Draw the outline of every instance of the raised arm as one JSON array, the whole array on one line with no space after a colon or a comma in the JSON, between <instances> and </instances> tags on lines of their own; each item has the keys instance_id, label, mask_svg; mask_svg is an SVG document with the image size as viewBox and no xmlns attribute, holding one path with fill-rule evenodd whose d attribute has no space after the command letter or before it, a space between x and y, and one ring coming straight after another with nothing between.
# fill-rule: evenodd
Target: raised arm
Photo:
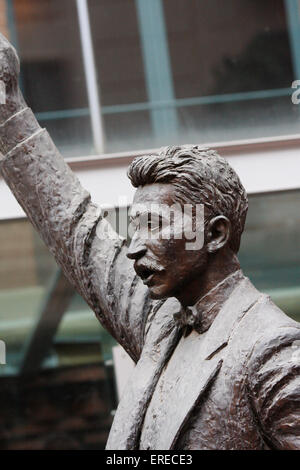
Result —
<instances>
[{"instance_id":1,"label":"raised arm","mask_svg":"<svg viewBox=\"0 0 300 470\"><path fill-rule=\"evenodd\" d=\"M31 111L26 105L18 86L19 61L16 52L6 39L0 34L0 79L6 86L6 102L0 106L0 150L3 155L0 158L0 168L3 176L13 193L69 280L94 311L101 322L109 331L125 348L134 360L138 359L143 342L143 330L146 318L153 305L148 298L146 289L136 277L130 260L126 257L127 248L123 239L117 235L102 216L100 208L91 202L90 194L83 189L79 181L64 160L55 146L46 130L40 127Z\"/></svg>"}]
</instances>

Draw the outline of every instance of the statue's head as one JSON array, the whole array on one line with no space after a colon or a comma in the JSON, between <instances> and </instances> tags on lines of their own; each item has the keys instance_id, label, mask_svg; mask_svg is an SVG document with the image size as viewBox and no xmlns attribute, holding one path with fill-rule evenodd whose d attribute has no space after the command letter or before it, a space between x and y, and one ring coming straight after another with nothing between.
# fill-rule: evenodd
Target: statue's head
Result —
<instances>
[{"instance_id":1,"label":"statue's head","mask_svg":"<svg viewBox=\"0 0 300 470\"><path fill-rule=\"evenodd\" d=\"M131 210L131 218L134 231L128 253L128 257L135 260L134 267L137 273L148 287L153 298L162 298L174 296L180 298L180 293L202 277L216 259L226 262L238 252L241 237L244 227L248 205L246 192L237 175L225 159L219 156L214 150L189 145L163 148L158 154L141 156L134 159L129 168L128 175L133 185L137 188Z\"/></svg>"}]
</instances>

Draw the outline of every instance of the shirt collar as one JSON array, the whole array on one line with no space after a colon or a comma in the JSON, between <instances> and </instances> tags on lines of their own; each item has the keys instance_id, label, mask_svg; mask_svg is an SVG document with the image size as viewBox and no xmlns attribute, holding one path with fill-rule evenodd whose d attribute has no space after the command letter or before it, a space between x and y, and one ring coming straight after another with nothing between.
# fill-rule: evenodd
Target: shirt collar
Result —
<instances>
[{"instance_id":1,"label":"shirt collar","mask_svg":"<svg viewBox=\"0 0 300 470\"><path fill-rule=\"evenodd\" d=\"M186 307L182 307L180 311L174 314L174 319L176 324L183 329L183 335L186 336L194 329L200 334L201 334L208 330L219 312L224 303L229 297L238 282L244 278L241 268L225 278L200 299L192 306Z\"/></svg>"}]
</instances>

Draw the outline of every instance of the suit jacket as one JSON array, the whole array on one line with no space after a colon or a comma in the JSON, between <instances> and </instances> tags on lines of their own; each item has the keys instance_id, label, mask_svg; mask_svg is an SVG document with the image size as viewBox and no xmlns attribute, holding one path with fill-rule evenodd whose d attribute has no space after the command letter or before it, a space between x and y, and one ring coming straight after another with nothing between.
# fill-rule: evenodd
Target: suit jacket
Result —
<instances>
[{"instance_id":1,"label":"suit jacket","mask_svg":"<svg viewBox=\"0 0 300 470\"><path fill-rule=\"evenodd\" d=\"M133 270L133 262L126 257L127 250L125 241L114 232L101 214L101 209L91 201L90 195L82 187L57 150L47 132L39 127L28 107L0 127L0 149L5 155L1 160L1 171L12 191L70 281L94 311L98 319L125 349L137 364L129 381L118 408L107 444L107 449L134 449L138 448L165 449L261 449L265 448L300 449L299 382L299 356L296 349L300 336L299 325L284 314L266 296L259 293L245 277L240 281L221 309L204 337L194 332L184 339L172 318L179 304L173 299L154 301L149 298L148 291ZM156 386L163 371L169 379L168 392L164 397L163 412L149 420L147 410L155 396Z\"/></svg>"}]
</instances>

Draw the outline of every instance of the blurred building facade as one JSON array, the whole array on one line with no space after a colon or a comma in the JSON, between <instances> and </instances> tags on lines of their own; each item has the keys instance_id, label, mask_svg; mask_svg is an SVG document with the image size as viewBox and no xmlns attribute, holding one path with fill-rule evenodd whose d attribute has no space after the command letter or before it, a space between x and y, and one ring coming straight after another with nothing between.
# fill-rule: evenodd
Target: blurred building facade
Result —
<instances>
[{"instance_id":1,"label":"blurred building facade","mask_svg":"<svg viewBox=\"0 0 300 470\"><path fill-rule=\"evenodd\" d=\"M299 237L300 107L292 103L292 82L300 78L300 9L298 0L211 0L207 2L196 0L10 0L0 0L0 31L8 36L19 52L22 64L20 82L26 100L96 202L109 208L118 207L117 215L126 215L133 193L126 175L126 168L134 155L164 145L190 143L211 145L227 158L238 173L249 194L249 215L240 253L241 267L259 289L270 294L276 303L291 316L300 320L300 241ZM104 445L116 399L112 368L112 347L115 343L97 322L88 308L66 283L53 259L36 234L0 177L0 302L1 340L5 341L7 349L6 365L0 365L0 379L6 394L1 398L0 448L54 448L59 447L96 448ZM42 397L39 403L42 418L37 420L37 405L29 398L33 395ZM69 412L75 418L63 425ZM78 390L78 398L69 393L71 389ZM19 397L25 397L18 407Z\"/></svg>"}]
</instances>

